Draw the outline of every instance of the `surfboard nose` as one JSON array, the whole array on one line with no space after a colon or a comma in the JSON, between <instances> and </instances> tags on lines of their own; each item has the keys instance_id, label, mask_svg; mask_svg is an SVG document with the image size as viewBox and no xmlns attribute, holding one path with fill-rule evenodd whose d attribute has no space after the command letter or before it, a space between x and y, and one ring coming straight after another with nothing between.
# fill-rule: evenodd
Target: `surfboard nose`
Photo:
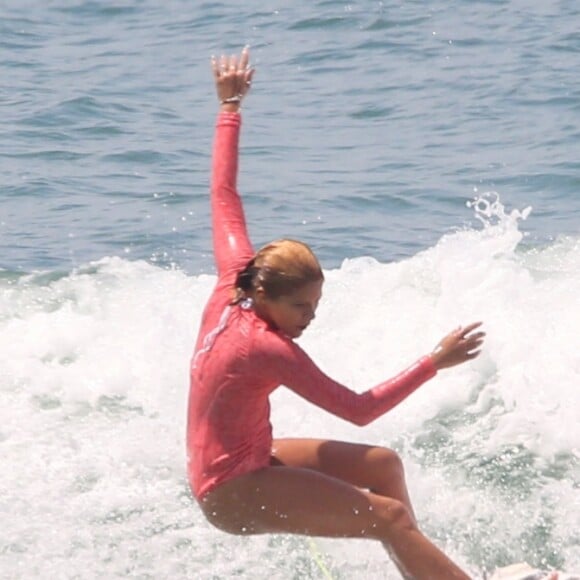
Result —
<instances>
[{"instance_id":1,"label":"surfboard nose","mask_svg":"<svg viewBox=\"0 0 580 580\"><path fill-rule=\"evenodd\" d=\"M580 580L580 575L576 574L569 574L558 571L547 572L532 568L529 564L522 562L497 569L488 580Z\"/></svg>"}]
</instances>

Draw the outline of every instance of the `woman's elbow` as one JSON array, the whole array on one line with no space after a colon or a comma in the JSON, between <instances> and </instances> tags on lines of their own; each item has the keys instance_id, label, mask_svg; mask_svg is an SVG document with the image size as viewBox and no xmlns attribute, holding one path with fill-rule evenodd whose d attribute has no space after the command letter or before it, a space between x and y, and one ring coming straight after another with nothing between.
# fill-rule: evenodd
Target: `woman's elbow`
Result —
<instances>
[{"instance_id":1,"label":"woman's elbow","mask_svg":"<svg viewBox=\"0 0 580 580\"><path fill-rule=\"evenodd\" d=\"M363 427L367 425L372 422L373 418L366 415L356 415L349 418L349 421L355 425L361 427Z\"/></svg>"}]
</instances>

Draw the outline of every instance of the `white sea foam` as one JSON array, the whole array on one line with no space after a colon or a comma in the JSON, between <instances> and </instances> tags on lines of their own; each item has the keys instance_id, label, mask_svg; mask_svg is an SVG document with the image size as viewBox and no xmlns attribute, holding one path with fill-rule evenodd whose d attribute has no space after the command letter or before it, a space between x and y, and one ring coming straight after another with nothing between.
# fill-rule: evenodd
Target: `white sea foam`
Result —
<instances>
[{"instance_id":1,"label":"white sea foam","mask_svg":"<svg viewBox=\"0 0 580 580\"><path fill-rule=\"evenodd\" d=\"M388 415L362 430L324 413L281 388L272 398L275 434L340 438L394 446L403 455L417 512L426 531L472 571L525 559L536 566L580 567L578 456L580 452L579 390L580 364L577 335L580 324L580 238L561 239L544 248L522 250L520 224L528 212L513 214L483 202L473 207L484 220L484 229L459 231L444 236L435 246L407 260L386 265L369 258L346 260L340 269L328 271L324 297L316 322L300 342L325 371L359 391L394 373L434 346L441 336L458 325L482 319L488 338L480 359L440 374ZM106 258L57 279L38 274L2 283L0 295L0 447L2 454L0 494L4 519L0 535L0 576L4 578L139 578L315 577L318 573L304 541L298 538L233 538L208 527L189 496L185 479L184 440L189 360L201 311L216 279L114 258ZM365 542L320 540L321 549L332 556L330 566L338 577L397 577L378 546Z\"/></svg>"}]
</instances>

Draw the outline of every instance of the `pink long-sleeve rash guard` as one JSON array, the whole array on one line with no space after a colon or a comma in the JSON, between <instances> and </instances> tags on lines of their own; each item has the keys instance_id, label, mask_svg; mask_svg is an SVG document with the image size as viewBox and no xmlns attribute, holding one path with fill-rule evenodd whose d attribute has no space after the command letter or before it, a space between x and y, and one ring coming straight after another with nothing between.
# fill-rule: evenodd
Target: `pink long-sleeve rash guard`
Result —
<instances>
[{"instance_id":1,"label":"pink long-sleeve rash guard","mask_svg":"<svg viewBox=\"0 0 580 580\"><path fill-rule=\"evenodd\" d=\"M424 357L398 375L361 394L356 393L326 376L297 344L284 334L271 327L244 304L231 305L236 275L255 254L247 235L242 203L236 189L239 135L241 120L238 113L219 113L213 155L211 198L214 253L218 272L218 282L204 310L199 334L191 365L191 382L187 429L188 475L194 495L199 498L222 483L238 476L269 465L272 447L269 396L279 385L284 385L314 404L344 419L359 425L366 424L387 412L437 372L430 357Z\"/></svg>"}]
</instances>

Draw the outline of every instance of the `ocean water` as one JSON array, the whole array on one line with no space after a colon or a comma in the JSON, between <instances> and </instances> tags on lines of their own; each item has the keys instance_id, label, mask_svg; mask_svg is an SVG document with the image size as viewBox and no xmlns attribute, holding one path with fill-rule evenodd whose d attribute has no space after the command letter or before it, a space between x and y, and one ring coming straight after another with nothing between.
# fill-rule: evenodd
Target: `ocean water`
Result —
<instances>
[{"instance_id":1,"label":"ocean water","mask_svg":"<svg viewBox=\"0 0 580 580\"><path fill-rule=\"evenodd\" d=\"M578 334L580 315L580 6L571 1L344 2L325 0L259 3L165 1L9 0L0 5L1 132L0 153L0 579L111 579L322 578L317 551L334 579L399 577L379 546L365 541L318 539L314 547L303 538L287 536L231 537L209 527L192 501L186 484L184 438L189 360L203 306L215 282L208 225L209 159L216 109L208 57L250 44L257 74L244 110L240 184L255 245L283 235L306 240L320 256L328 278L317 319L300 342L327 373L360 391L403 368L458 324L482 319L489 337L479 359L441 373L388 415L361 429L331 416L280 388L272 399L275 434L336 438L391 446L402 455L419 522L428 535L477 578L495 567L524 560L535 566L580 571L580 361Z\"/></svg>"}]
</instances>

